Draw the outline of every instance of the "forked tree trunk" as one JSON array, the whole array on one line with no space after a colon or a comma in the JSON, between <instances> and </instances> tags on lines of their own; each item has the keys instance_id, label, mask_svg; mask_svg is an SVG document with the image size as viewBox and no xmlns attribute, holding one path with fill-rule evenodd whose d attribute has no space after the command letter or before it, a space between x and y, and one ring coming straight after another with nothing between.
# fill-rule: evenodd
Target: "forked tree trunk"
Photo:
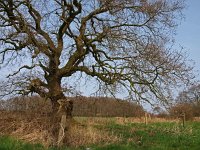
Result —
<instances>
[{"instance_id":1,"label":"forked tree trunk","mask_svg":"<svg viewBox=\"0 0 200 150\"><path fill-rule=\"evenodd\" d=\"M72 120L73 103L71 100L67 99L63 93L60 80L57 80L57 78L50 78L52 79L48 79L49 91L50 98L52 106L52 121L51 121L53 129L52 132L55 139L54 144L58 146L61 146L68 141L67 137L68 139L69 128L71 125L73 118Z\"/></svg>"},{"instance_id":2,"label":"forked tree trunk","mask_svg":"<svg viewBox=\"0 0 200 150\"><path fill-rule=\"evenodd\" d=\"M63 144L64 139L66 139L67 142L68 140L69 128L70 128L72 121L72 116L73 104L71 100L67 99L62 99L58 100L59 105L60 105L57 113L60 119L59 125L60 125L58 134L57 143L58 146L62 146Z\"/></svg>"},{"instance_id":3,"label":"forked tree trunk","mask_svg":"<svg viewBox=\"0 0 200 150\"><path fill-rule=\"evenodd\" d=\"M55 114L56 114L60 111L64 111L61 113L64 114L64 112L66 116L70 118L71 116L72 118L73 105L73 101L71 100L65 99L67 98L62 98L62 100L65 100L66 102L67 103L63 103L61 107L61 103L60 105L58 101L61 100L61 99L53 100L51 100L52 108L52 113ZM61 108L62 107L63 107L62 110L60 110Z\"/></svg>"},{"instance_id":4,"label":"forked tree trunk","mask_svg":"<svg viewBox=\"0 0 200 150\"><path fill-rule=\"evenodd\" d=\"M55 139L54 144L58 146L59 147L63 145L65 142L65 144L68 143L68 139L69 129L73 120L72 117L73 106L73 102L72 101L67 99L68 98L62 98L64 99L60 99L52 101L51 100L52 104L53 113L52 116L52 122L51 120L53 127L53 134Z\"/></svg>"}]
</instances>

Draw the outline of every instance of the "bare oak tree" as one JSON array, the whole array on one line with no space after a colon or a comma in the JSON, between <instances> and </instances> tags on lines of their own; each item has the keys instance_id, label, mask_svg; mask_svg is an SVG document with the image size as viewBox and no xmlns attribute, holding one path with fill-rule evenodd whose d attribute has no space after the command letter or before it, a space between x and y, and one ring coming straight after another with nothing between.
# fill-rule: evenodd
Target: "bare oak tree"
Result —
<instances>
[{"instance_id":1,"label":"bare oak tree","mask_svg":"<svg viewBox=\"0 0 200 150\"><path fill-rule=\"evenodd\" d=\"M5 91L1 95L18 94L25 94L36 93L43 97L51 100L54 112L58 109L58 100L65 98L65 91L70 90L69 86L64 89L62 79L74 76L78 74L82 77L91 77L96 79L102 89L113 94L120 90L127 90L127 92L132 99L151 101L152 96L161 101L166 102L172 88L180 83L186 83L190 78L191 68L187 66L184 54L171 48L173 36L177 23L182 17L181 11L185 4L180 0L47 0L1 0L0 3L0 63L1 67L13 68L14 71L7 76L7 80L3 84ZM72 110L73 104L71 103L69 110Z\"/></svg>"}]
</instances>

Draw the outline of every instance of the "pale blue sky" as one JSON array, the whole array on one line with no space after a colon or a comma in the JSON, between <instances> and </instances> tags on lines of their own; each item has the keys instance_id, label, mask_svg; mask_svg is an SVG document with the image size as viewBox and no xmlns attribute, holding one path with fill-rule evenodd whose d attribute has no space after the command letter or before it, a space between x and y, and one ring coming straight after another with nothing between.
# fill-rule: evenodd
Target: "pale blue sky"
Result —
<instances>
[{"instance_id":1,"label":"pale blue sky","mask_svg":"<svg viewBox=\"0 0 200 150\"><path fill-rule=\"evenodd\" d=\"M175 38L177 46L178 45L179 45L183 46L189 55L189 58L195 61L195 70L200 70L200 0L186 0L186 4L187 6L183 13L185 16L185 18L178 27L177 34ZM200 79L200 75L199 74L198 79Z\"/></svg>"}]
</instances>

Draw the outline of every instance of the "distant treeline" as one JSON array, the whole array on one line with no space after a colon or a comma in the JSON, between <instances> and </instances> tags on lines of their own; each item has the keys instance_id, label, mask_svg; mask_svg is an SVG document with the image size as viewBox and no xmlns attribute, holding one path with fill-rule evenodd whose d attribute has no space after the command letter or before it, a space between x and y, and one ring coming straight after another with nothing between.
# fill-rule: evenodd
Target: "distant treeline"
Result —
<instances>
[{"instance_id":1,"label":"distant treeline","mask_svg":"<svg viewBox=\"0 0 200 150\"><path fill-rule=\"evenodd\" d=\"M73 116L88 116L95 117L93 116L100 117L140 117L144 115L144 111L143 107L135 103L126 101L124 100L105 97L91 97L80 96L76 97L68 97L73 100L74 104L73 112ZM17 111L26 112L30 112L43 114L47 114L51 112L51 104L49 100L45 100L37 96L34 96L30 97L17 97L5 101L1 100L0 103L0 110Z\"/></svg>"}]
</instances>

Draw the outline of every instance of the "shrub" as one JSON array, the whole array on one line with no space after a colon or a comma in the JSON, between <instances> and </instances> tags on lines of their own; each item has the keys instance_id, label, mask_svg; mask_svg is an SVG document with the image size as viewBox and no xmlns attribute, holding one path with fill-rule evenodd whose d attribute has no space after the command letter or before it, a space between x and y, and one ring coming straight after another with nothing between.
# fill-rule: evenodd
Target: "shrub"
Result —
<instances>
[{"instance_id":1,"label":"shrub","mask_svg":"<svg viewBox=\"0 0 200 150\"><path fill-rule=\"evenodd\" d=\"M192 120L193 118L193 106L191 104L187 103L179 103L175 105L170 108L170 112L169 110L171 116L175 118L180 118L184 112L185 114L186 120Z\"/></svg>"}]
</instances>

